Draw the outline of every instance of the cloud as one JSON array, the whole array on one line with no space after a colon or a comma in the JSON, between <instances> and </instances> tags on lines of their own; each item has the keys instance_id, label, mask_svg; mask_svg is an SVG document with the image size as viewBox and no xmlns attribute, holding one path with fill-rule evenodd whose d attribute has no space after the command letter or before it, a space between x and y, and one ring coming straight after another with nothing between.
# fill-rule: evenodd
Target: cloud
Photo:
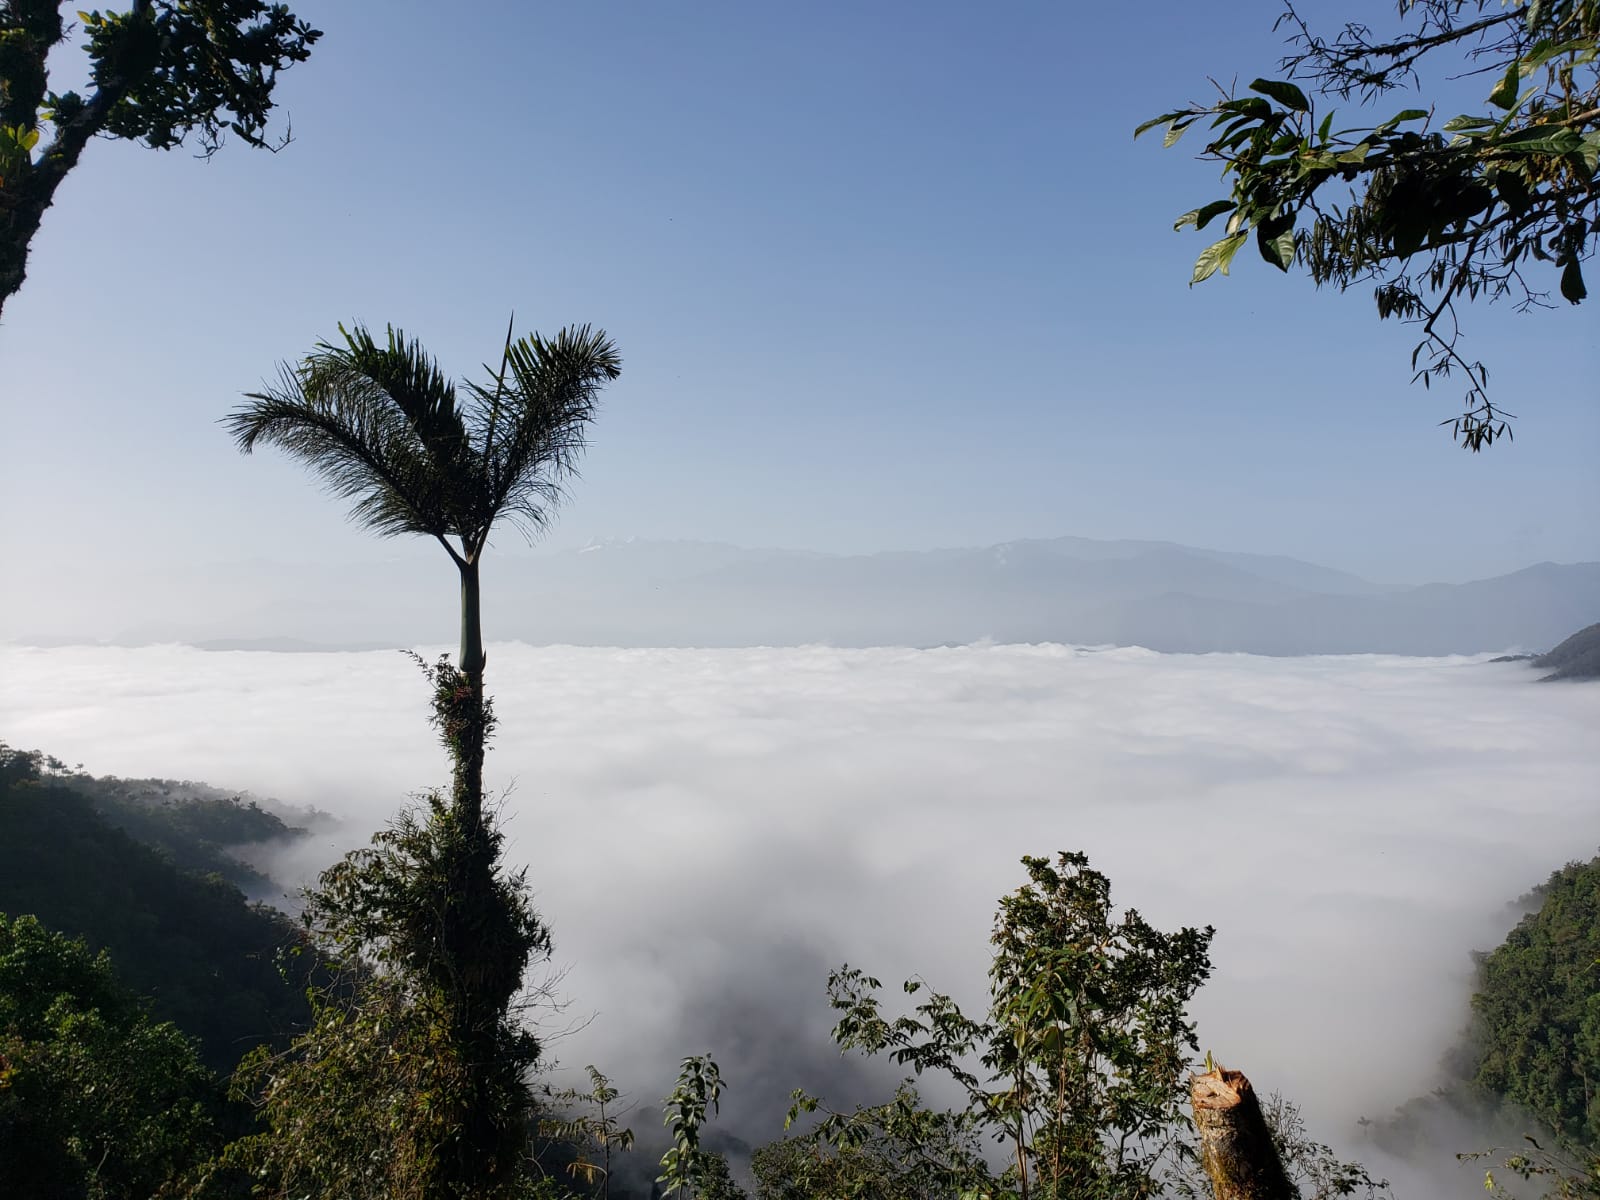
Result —
<instances>
[{"instance_id":1,"label":"cloud","mask_svg":"<svg viewBox=\"0 0 1600 1200\"><path fill-rule=\"evenodd\" d=\"M1465 659L1188 657L1048 645L910 649L624 650L494 645L488 675L502 724L489 775L503 788L510 856L526 864L554 930L572 1015L595 1018L556 1046L568 1066L594 1061L650 1103L684 1054L712 1050L732 1084L730 1129L753 1142L773 1136L789 1088L802 1084L859 1095L877 1075L838 1061L826 1039L825 971L846 960L892 983L914 973L980 1008L994 900L1020 882L1019 856L1080 848L1113 880L1114 898L1162 926L1215 924L1215 976L1197 1001L1203 1047L1301 1103L1315 1133L1341 1141L1359 1114L1378 1115L1430 1086L1437 1061L1465 1020L1471 950L1493 946L1517 916L1507 904L1565 860L1592 855L1600 842L1599 765L1600 687L1535 685L1524 668ZM322 808L344 818L344 835L313 847L317 866L382 824L407 794L445 780L445 760L426 723L425 687L402 655L207 653L182 647L37 649L0 647L0 733L103 774L185 776Z\"/></svg>"}]
</instances>

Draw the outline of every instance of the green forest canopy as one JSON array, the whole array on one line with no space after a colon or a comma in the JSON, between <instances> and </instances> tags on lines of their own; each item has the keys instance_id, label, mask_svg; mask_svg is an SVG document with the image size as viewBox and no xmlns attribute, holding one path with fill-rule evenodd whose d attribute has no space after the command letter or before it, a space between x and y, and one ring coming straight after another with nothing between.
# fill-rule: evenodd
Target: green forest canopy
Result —
<instances>
[{"instance_id":1,"label":"green forest canopy","mask_svg":"<svg viewBox=\"0 0 1600 1200\"><path fill-rule=\"evenodd\" d=\"M1473 1041L1478 1054L1473 1080L1491 1094L1521 1105L1571 1144L1600 1153L1600 859L1570 864L1557 871L1528 898L1538 906L1521 920L1499 948L1481 959L1477 992L1473 999L1474 1024Z\"/></svg>"}]
</instances>

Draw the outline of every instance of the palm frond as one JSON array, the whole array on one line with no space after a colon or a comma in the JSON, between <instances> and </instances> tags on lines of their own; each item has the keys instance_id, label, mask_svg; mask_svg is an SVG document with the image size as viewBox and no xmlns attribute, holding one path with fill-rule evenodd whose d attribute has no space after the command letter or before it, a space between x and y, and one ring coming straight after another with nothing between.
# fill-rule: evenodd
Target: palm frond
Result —
<instances>
[{"instance_id":1,"label":"palm frond","mask_svg":"<svg viewBox=\"0 0 1600 1200\"><path fill-rule=\"evenodd\" d=\"M472 560L482 548L495 521L504 516L530 536L543 528L563 498L562 483L575 472L603 385L620 375L620 357L608 336L587 326L565 328L549 340L535 334L508 344L501 371L492 374L490 387L469 381L459 385L470 402L458 405L457 390L418 343L390 326L382 343L360 325L340 331L342 343L321 341L298 367L283 367L280 379L223 420L241 450L249 454L259 444L275 445L307 464L333 494L353 500L352 518L384 535L416 533L461 539L460 556Z\"/></svg>"},{"instance_id":2,"label":"palm frond","mask_svg":"<svg viewBox=\"0 0 1600 1200\"><path fill-rule=\"evenodd\" d=\"M241 451L249 454L259 445L274 445L306 464L335 496L355 500L350 518L386 536L415 532L438 536L451 531L449 510L433 470L404 414L388 403L377 389L331 386L331 382L285 366L276 384L246 396L248 402L222 420Z\"/></svg>"},{"instance_id":3,"label":"palm frond","mask_svg":"<svg viewBox=\"0 0 1600 1200\"><path fill-rule=\"evenodd\" d=\"M348 331L341 323L339 329L344 345L320 341L303 364L307 390L324 394L348 388L378 388L408 419L420 440L441 463L450 461L466 446L466 431L456 403L454 387L416 339L406 340L403 331L387 325L385 345L379 345L365 326L357 325Z\"/></svg>"},{"instance_id":4,"label":"palm frond","mask_svg":"<svg viewBox=\"0 0 1600 1200\"><path fill-rule=\"evenodd\" d=\"M605 332L586 326L564 328L549 340L534 334L513 343L506 357L508 379L499 393L477 384L468 385L475 402L469 419L481 443L488 484L491 520L505 515L530 535L542 529L563 497L562 483L573 474L586 443L587 428L596 413L600 388L620 375L620 354Z\"/></svg>"},{"instance_id":5,"label":"palm frond","mask_svg":"<svg viewBox=\"0 0 1600 1200\"><path fill-rule=\"evenodd\" d=\"M385 342L380 345L365 326L358 325L348 330L341 324L342 345L320 341L302 367L309 390L362 397L364 402L390 405L404 415L421 453L432 466L425 479L450 531L468 539L478 527L487 508L486 473L456 400L456 390L418 340L407 340L402 330L387 325Z\"/></svg>"}]
</instances>

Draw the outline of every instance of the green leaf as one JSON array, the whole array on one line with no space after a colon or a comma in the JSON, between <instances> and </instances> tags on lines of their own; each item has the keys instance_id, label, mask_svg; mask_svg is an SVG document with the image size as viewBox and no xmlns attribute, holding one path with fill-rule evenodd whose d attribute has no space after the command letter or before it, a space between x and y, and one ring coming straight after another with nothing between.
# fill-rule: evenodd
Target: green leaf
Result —
<instances>
[{"instance_id":1,"label":"green leaf","mask_svg":"<svg viewBox=\"0 0 1600 1200\"><path fill-rule=\"evenodd\" d=\"M1503 110L1510 111L1516 107L1521 78L1519 61L1513 61L1508 67L1504 76L1488 96L1488 101Z\"/></svg>"},{"instance_id":2,"label":"green leaf","mask_svg":"<svg viewBox=\"0 0 1600 1200\"><path fill-rule=\"evenodd\" d=\"M0 150L9 144L16 152L25 153L32 150L37 144L41 135L37 128L31 129L20 125L10 127L0 126Z\"/></svg>"},{"instance_id":3,"label":"green leaf","mask_svg":"<svg viewBox=\"0 0 1600 1200\"><path fill-rule=\"evenodd\" d=\"M1287 273L1292 264L1296 245L1294 228L1290 227L1274 236L1266 225L1257 227L1258 247L1264 260Z\"/></svg>"},{"instance_id":4,"label":"green leaf","mask_svg":"<svg viewBox=\"0 0 1600 1200\"><path fill-rule=\"evenodd\" d=\"M1431 115L1429 110L1423 109L1405 109L1374 129L1375 134L1387 133L1403 123L1426 119Z\"/></svg>"},{"instance_id":5,"label":"green leaf","mask_svg":"<svg viewBox=\"0 0 1600 1200\"><path fill-rule=\"evenodd\" d=\"M1513 215L1520 215L1528 209L1531 199L1526 180L1521 174L1513 170L1502 168L1495 173L1494 182L1498 195Z\"/></svg>"},{"instance_id":6,"label":"green leaf","mask_svg":"<svg viewBox=\"0 0 1600 1200\"><path fill-rule=\"evenodd\" d=\"M1584 150L1586 140L1574 130L1548 125L1537 125L1522 129L1494 143L1495 151L1522 154L1565 154Z\"/></svg>"},{"instance_id":7,"label":"green leaf","mask_svg":"<svg viewBox=\"0 0 1600 1200\"><path fill-rule=\"evenodd\" d=\"M1186 212L1174 224L1175 231L1181 230L1188 225L1192 225L1198 230L1204 229L1207 224L1216 217L1231 211L1236 207L1232 200L1218 200L1210 203L1198 209Z\"/></svg>"},{"instance_id":8,"label":"green leaf","mask_svg":"<svg viewBox=\"0 0 1600 1200\"><path fill-rule=\"evenodd\" d=\"M1308 99L1300 88L1293 83L1258 78L1249 85L1250 89L1276 100L1285 107L1298 112L1310 112L1310 105Z\"/></svg>"},{"instance_id":9,"label":"green leaf","mask_svg":"<svg viewBox=\"0 0 1600 1200\"><path fill-rule=\"evenodd\" d=\"M1520 58L1519 73L1525 78L1551 59L1574 50L1593 45L1593 41L1559 42L1545 37L1539 41Z\"/></svg>"},{"instance_id":10,"label":"green leaf","mask_svg":"<svg viewBox=\"0 0 1600 1200\"><path fill-rule=\"evenodd\" d=\"M1408 259L1420 249L1432 231L1426 215L1413 212L1408 212L1396 220L1392 235L1393 255L1402 260Z\"/></svg>"},{"instance_id":11,"label":"green leaf","mask_svg":"<svg viewBox=\"0 0 1600 1200\"><path fill-rule=\"evenodd\" d=\"M1574 257L1568 261L1562 272L1560 283L1561 294L1572 304L1578 304L1588 296L1579 260Z\"/></svg>"},{"instance_id":12,"label":"green leaf","mask_svg":"<svg viewBox=\"0 0 1600 1200\"><path fill-rule=\"evenodd\" d=\"M1176 110L1145 121L1136 127L1134 134L1135 139L1156 126L1169 124L1185 114L1184 110Z\"/></svg>"},{"instance_id":13,"label":"green leaf","mask_svg":"<svg viewBox=\"0 0 1600 1200\"><path fill-rule=\"evenodd\" d=\"M1247 231L1241 231L1230 235L1206 248L1197 259L1191 281L1191 286L1208 278L1219 270L1225 275L1229 273L1229 265L1234 255L1247 237Z\"/></svg>"},{"instance_id":14,"label":"green leaf","mask_svg":"<svg viewBox=\"0 0 1600 1200\"><path fill-rule=\"evenodd\" d=\"M1498 122L1494 118L1476 117L1465 115L1460 115L1450 119L1441 127L1444 132L1457 132L1495 127Z\"/></svg>"},{"instance_id":15,"label":"green leaf","mask_svg":"<svg viewBox=\"0 0 1600 1200\"><path fill-rule=\"evenodd\" d=\"M1252 118L1262 118L1272 115L1273 110L1266 101L1258 97L1243 97L1220 102L1215 107L1215 111L1221 114L1215 124L1220 124L1224 120L1237 115L1241 115Z\"/></svg>"},{"instance_id":16,"label":"green leaf","mask_svg":"<svg viewBox=\"0 0 1600 1200\"><path fill-rule=\"evenodd\" d=\"M1163 148L1170 148L1178 142L1188 127L1187 123L1181 124L1175 120L1169 127L1162 141Z\"/></svg>"},{"instance_id":17,"label":"green leaf","mask_svg":"<svg viewBox=\"0 0 1600 1200\"><path fill-rule=\"evenodd\" d=\"M1580 156L1586 168L1593 175L1600 167L1600 129L1584 135L1581 146L1574 151Z\"/></svg>"}]
</instances>

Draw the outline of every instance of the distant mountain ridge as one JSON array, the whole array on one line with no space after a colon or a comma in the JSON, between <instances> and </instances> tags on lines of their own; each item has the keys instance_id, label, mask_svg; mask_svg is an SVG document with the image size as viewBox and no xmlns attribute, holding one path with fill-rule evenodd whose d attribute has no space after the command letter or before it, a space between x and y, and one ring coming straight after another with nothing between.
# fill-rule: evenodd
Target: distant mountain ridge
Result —
<instances>
[{"instance_id":1,"label":"distant mountain ridge","mask_svg":"<svg viewBox=\"0 0 1600 1200\"><path fill-rule=\"evenodd\" d=\"M1200 549L1167 542L1105 541L1066 537L1017 541L989 547L844 556L688 544L624 543L544 558L537 578L521 564L493 603L492 626L527 641L590 644L735 646L763 644L936 645L980 640L1135 645L1173 652L1469 654L1515 648L1543 650L1600 615L1600 563L1539 565L1505 576L1462 584L1388 585L1292 558Z\"/></svg>"},{"instance_id":2,"label":"distant mountain ridge","mask_svg":"<svg viewBox=\"0 0 1600 1200\"><path fill-rule=\"evenodd\" d=\"M986 547L848 555L629 539L552 553L491 552L484 567L485 629L491 639L546 644L725 647L822 643L842 646L962 644L979 641L1138 645L1167 652L1237 652L1273 655L1376 653L1432 655L1543 651L1600 617L1600 563L1538 564L1507 575L1460 584L1388 585L1299 559L1191 547L1169 542L1062 538L1014 541ZM350 648L454 641L455 579L441 556L410 555L386 562L312 566L252 563L213 567L201 578L158 581L162 591L140 606L163 618L96 635L122 644L177 640L220 648ZM126 580L123 591L135 598L139 586Z\"/></svg>"}]
</instances>

